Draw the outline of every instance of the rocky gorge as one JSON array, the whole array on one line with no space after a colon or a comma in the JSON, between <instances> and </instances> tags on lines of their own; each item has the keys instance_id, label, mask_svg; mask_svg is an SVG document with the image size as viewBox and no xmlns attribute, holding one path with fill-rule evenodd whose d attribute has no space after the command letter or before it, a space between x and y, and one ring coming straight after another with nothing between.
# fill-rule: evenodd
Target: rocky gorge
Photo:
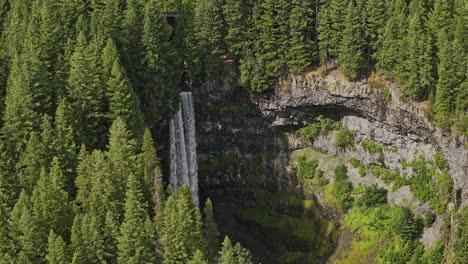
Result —
<instances>
[{"instance_id":1,"label":"rocky gorge","mask_svg":"<svg viewBox=\"0 0 468 264\"><path fill-rule=\"evenodd\" d=\"M234 76L224 79L222 83L208 83L201 87L193 90L196 111L200 185L201 195L212 197L221 231L241 242L253 251L257 261L264 263L302 263L311 258L318 263L333 262L348 247L353 235L340 227L345 213L327 200L325 191L302 179L297 172L297 158L304 155L311 159L317 160L325 178L329 183L333 182L333 169L338 165L347 165L348 177L354 188L375 184L388 190L388 203L411 207L420 217L431 208L429 203L417 199L408 185L393 188L395 182L388 181L375 173L374 168L382 168L386 171L393 171L409 179L415 173L413 167L405 165L418 157L431 161L437 153L443 153L453 184L448 207L430 228L425 228L421 241L427 249L450 233L446 222L457 225L452 213L468 202L468 152L465 137L436 128L425 115L423 103L400 101L398 84L374 77L354 82L346 80L339 71L333 70L326 74L312 72L302 75L284 76L273 90L260 94L251 93L236 85ZM320 115L331 116L355 135L352 145L344 148L336 146L336 130L320 135L313 140L306 139L297 131L307 122L317 122ZM353 167L348 161L352 158L359 160L367 176L363 177L360 168ZM379 151L370 151L362 142L371 142L377 146L381 146ZM372 263L372 255L367 263Z\"/></svg>"}]
</instances>

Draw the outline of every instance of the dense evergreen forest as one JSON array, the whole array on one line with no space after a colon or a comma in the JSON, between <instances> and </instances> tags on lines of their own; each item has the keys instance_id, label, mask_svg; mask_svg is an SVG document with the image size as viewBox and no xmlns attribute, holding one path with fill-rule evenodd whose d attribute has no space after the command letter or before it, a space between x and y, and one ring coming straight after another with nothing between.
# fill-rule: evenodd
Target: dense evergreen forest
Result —
<instances>
[{"instance_id":1,"label":"dense evergreen forest","mask_svg":"<svg viewBox=\"0 0 468 264\"><path fill-rule=\"evenodd\" d=\"M401 84L404 100L427 101L428 114L440 127L468 135L468 2L464 0L168 0L0 0L0 96L1 117L0 140L0 263L87 263L192 263L252 263L250 253L239 244L232 243L227 236L221 245L210 199L200 209L194 205L190 189L184 186L176 196L164 182L163 170L150 129L173 114L178 103L179 88L183 86L196 87L207 81L218 80L228 73L231 64L238 66L239 84L255 92L262 92L274 87L277 77L290 73L299 74L319 65L336 64L349 79L361 79L378 74ZM459 252L466 251L466 223L460 231ZM168 20L163 14L169 11L177 12L176 20Z\"/></svg>"}]
</instances>

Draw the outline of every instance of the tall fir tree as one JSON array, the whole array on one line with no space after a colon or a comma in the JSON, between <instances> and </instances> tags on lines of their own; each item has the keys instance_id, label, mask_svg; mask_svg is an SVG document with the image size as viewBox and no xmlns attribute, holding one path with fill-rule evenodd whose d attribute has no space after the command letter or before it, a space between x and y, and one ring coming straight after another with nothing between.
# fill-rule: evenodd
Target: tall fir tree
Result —
<instances>
[{"instance_id":1,"label":"tall fir tree","mask_svg":"<svg viewBox=\"0 0 468 264\"><path fill-rule=\"evenodd\" d=\"M138 98L131 86L124 69L116 59L113 64L111 71L110 77L107 83L107 89L109 92L109 115L112 120L115 120L120 117L132 131L133 135L137 136L141 133L141 129L143 125L143 115L140 110L140 103Z\"/></svg>"},{"instance_id":2,"label":"tall fir tree","mask_svg":"<svg viewBox=\"0 0 468 264\"><path fill-rule=\"evenodd\" d=\"M71 231L71 247L73 251L72 263L77 264L94 264L103 263L104 259L104 251L103 238L101 233L100 224L94 215L90 214L76 214Z\"/></svg>"},{"instance_id":3,"label":"tall fir tree","mask_svg":"<svg viewBox=\"0 0 468 264\"><path fill-rule=\"evenodd\" d=\"M446 129L450 126L453 119L449 118L450 114L455 110L456 94L457 85L464 75L464 73L458 70L459 65L457 63L457 56L454 49L454 45L451 41L447 30L441 30L439 35L440 49L438 55L439 58L438 73L439 78L437 83L435 103L436 120L439 126Z\"/></svg>"},{"instance_id":4,"label":"tall fir tree","mask_svg":"<svg viewBox=\"0 0 468 264\"><path fill-rule=\"evenodd\" d=\"M214 263L215 257L217 256L219 244L220 243L218 238L219 234L216 223L214 219L213 206L210 198L208 198L205 204L204 211L204 219L203 223L204 227L204 236L208 246L208 252L207 256L210 263Z\"/></svg>"},{"instance_id":5,"label":"tall fir tree","mask_svg":"<svg viewBox=\"0 0 468 264\"><path fill-rule=\"evenodd\" d=\"M225 37L225 42L230 55L239 60L244 52L246 44L249 40L248 39L248 24L250 13L248 1L244 0L226 0L223 7L223 11L224 19L226 24L227 30Z\"/></svg>"},{"instance_id":6,"label":"tall fir tree","mask_svg":"<svg viewBox=\"0 0 468 264\"><path fill-rule=\"evenodd\" d=\"M142 102L145 115L147 121L159 120L172 112L178 101L178 87L180 84L180 73L181 69L180 58L171 41L171 29L161 11L159 5L156 0L151 0L146 3L144 10L144 21L142 37L142 41L145 51L145 56L143 60L145 69L142 71L144 83L143 98Z\"/></svg>"},{"instance_id":7,"label":"tall fir tree","mask_svg":"<svg viewBox=\"0 0 468 264\"><path fill-rule=\"evenodd\" d=\"M348 6L345 19L343 25L344 25L344 29L342 33L342 40L339 49L339 61L340 67L346 76L352 79L359 77L366 69L365 49L365 40L363 35L364 29L359 16L360 6L356 5L355 0L350 0Z\"/></svg>"},{"instance_id":8,"label":"tall fir tree","mask_svg":"<svg viewBox=\"0 0 468 264\"><path fill-rule=\"evenodd\" d=\"M144 98L145 80L143 77L144 67L143 62L145 55L145 49L142 42L143 26L143 17L144 1L140 0L128 0L124 11L123 20L123 35L126 36L122 39L123 53L123 61L131 81L135 90L140 98L140 102Z\"/></svg>"},{"instance_id":9,"label":"tall fir tree","mask_svg":"<svg viewBox=\"0 0 468 264\"><path fill-rule=\"evenodd\" d=\"M397 64L402 62L404 55L402 51L406 49L403 48L403 41L407 26L406 19L407 21L407 5L405 0L397 0L392 3L388 12L389 14L389 18L386 23L384 32L381 36L381 42L382 48L376 53L377 62L377 66L381 69L389 71L395 71Z\"/></svg>"},{"instance_id":10,"label":"tall fir tree","mask_svg":"<svg viewBox=\"0 0 468 264\"><path fill-rule=\"evenodd\" d=\"M204 257L203 253L199 250L197 250L194 254L192 258L187 264L208 264L208 263L204 258Z\"/></svg>"},{"instance_id":11,"label":"tall fir tree","mask_svg":"<svg viewBox=\"0 0 468 264\"><path fill-rule=\"evenodd\" d=\"M307 68L317 57L315 52L316 50L316 43L313 42L312 38L315 33L314 31L313 33L315 18L313 2L302 0L291 1L291 11L289 21L289 33L284 35L288 36L289 42L286 46L286 55L289 71L293 73L299 73L307 69ZM283 17L279 15L279 19L283 19Z\"/></svg>"},{"instance_id":12,"label":"tall fir tree","mask_svg":"<svg viewBox=\"0 0 468 264\"><path fill-rule=\"evenodd\" d=\"M127 188L125 202L125 217L120 229L120 235L118 239L118 259L120 263L153 263L155 258L154 253L154 247L153 240L154 238L151 221L147 213L147 206L141 188L141 183L135 175L131 174L128 179L127 184Z\"/></svg>"},{"instance_id":13,"label":"tall fir tree","mask_svg":"<svg viewBox=\"0 0 468 264\"><path fill-rule=\"evenodd\" d=\"M84 144L90 147L103 147L104 145L108 124L105 113L105 108L106 102L104 89L102 89L103 84L100 82L96 54L96 49L94 43L88 43L84 35L81 31L77 39L77 43L73 54L70 60L70 75L68 81L68 91L72 112L71 118L74 122L75 139L80 144Z\"/></svg>"},{"instance_id":14,"label":"tall fir tree","mask_svg":"<svg viewBox=\"0 0 468 264\"><path fill-rule=\"evenodd\" d=\"M29 197L24 190L20 195L18 200L14 208L11 213L9 224L9 232L12 239L11 254L16 263L45 263L45 244L43 243L42 234L38 226L35 221L31 211L32 209L32 205Z\"/></svg>"},{"instance_id":15,"label":"tall fir tree","mask_svg":"<svg viewBox=\"0 0 468 264\"><path fill-rule=\"evenodd\" d=\"M112 200L118 204L123 205L124 202L126 182L129 175L134 174L138 177L136 148L136 142L132 137L123 120L118 117L113 123L110 129L109 136L108 152L106 154L109 160L110 168L112 189L114 192L112 195ZM116 213L118 211L111 210Z\"/></svg>"},{"instance_id":16,"label":"tall fir tree","mask_svg":"<svg viewBox=\"0 0 468 264\"><path fill-rule=\"evenodd\" d=\"M73 197L75 197L74 182L76 175L76 168L78 164L78 148L75 141L71 118L71 109L68 103L65 99L61 99L58 104L55 115L55 119L54 132L55 136L51 145L53 149L52 153L55 155L67 180L67 192Z\"/></svg>"},{"instance_id":17,"label":"tall fir tree","mask_svg":"<svg viewBox=\"0 0 468 264\"><path fill-rule=\"evenodd\" d=\"M66 244L63 240L61 236L55 234L53 230L51 230L49 234L48 241L47 253L46 258L48 264L60 264L69 263L71 259L69 255L68 249Z\"/></svg>"},{"instance_id":18,"label":"tall fir tree","mask_svg":"<svg viewBox=\"0 0 468 264\"><path fill-rule=\"evenodd\" d=\"M143 190L147 201L151 201L150 205L153 210L155 215L162 214L163 210L163 204L165 199L164 194L164 189L163 178L160 161L157 154L154 141L150 131L147 127L144 133L142 146L141 149L141 157L143 165L144 172L143 181Z\"/></svg>"},{"instance_id":19,"label":"tall fir tree","mask_svg":"<svg viewBox=\"0 0 468 264\"><path fill-rule=\"evenodd\" d=\"M44 153L44 149L40 138L34 130L30 135L28 143L25 150L21 155L20 160L16 166L19 171L18 176L21 187L31 193L35 184L39 178L41 169L43 166L42 162L42 158Z\"/></svg>"},{"instance_id":20,"label":"tall fir tree","mask_svg":"<svg viewBox=\"0 0 468 264\"><path fill-rule=\"evenodd\" d=\"M200 69L198 73L194 74L196 83L200 83L206 80L216 80L223 71L224 67L222 56L227 55L227 46L224 38L227 34L226 22L224 21L223 10L224 1L220 0L209 1L207 0L202 0L197 3L195 11L194 24L195 24L196 52L199 55L197 60L199 69Z\"/></svg>"},{"instance_id":21,"label":"tall fir tree","mask_svg":"<svg viewBox=\"0 0 468 264\"><path fill-rule=\"evenodd\" d=\"M66 239L69 239L69 231L74 218L73 211L68 193L65 191L66 185L66 180L62 172L59 164L57 158L54 158L49 173L44 170L41 171L41 176L34 189L31 199L33 207L33 215L36 222L41 229L42 237L37 237L45 242L47 238L48 232L52 229L60 236Z\"/></svg>"},{"instance_id":22,"label":"tall fir tree","mask_svg":"<svg viewBox=\"0 0 468 264\"><path fill-rule=\"evenodd\" d=\"M170 196L166 202L164 209L164 215L162 232L163 262L165 264L178 264L187 263L193 254L198 250L200 250L205 253L207 247L203 237L202 224L201 215L199 209L195 207L192 194L190 189L186 184L180 188L176 198L174 195Z\"/></svg>"},{"instance_id":23,"label":"tall fir tree","mask_svg":"<svg viewBox=\"0 0 468 264\"><path fill-rule=\"evenodd\" d=\"M417 11L410 19L408 30L406 37L403 41L404 44L407 48L405 52L405 60L397 66L398 74L405 84L403 96L407 98L416 98L420 99L427 95L428 95L430 87L433 81L431 55L432 51L429 36L426 32L421 20L421 14Z\"/></svg>"}]
</instances>

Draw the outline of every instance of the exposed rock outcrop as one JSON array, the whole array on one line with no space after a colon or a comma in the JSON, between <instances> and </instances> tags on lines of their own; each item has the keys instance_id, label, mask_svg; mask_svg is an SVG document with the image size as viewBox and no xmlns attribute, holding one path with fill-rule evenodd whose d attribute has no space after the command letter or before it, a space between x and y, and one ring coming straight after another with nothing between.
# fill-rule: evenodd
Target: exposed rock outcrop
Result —
<instances>
[{"instance_id":1,"label":"exposed rock outcrop","mask_svg":"<svg viewBox=\"0 0 468 264\"><path fill-rule=\"evenodd\" d=\"M260 96L252 95L252 101L258 105L264 116L271 120L273 126L278 125L297 124L302 122L305 115L314 109L339 108L345 117L342 124L355 133L359 139L368 139L388 145L398 149L398 153L389 154L410 161L415 150L430 160L436 151L442 152L448 163L454 183L454 188L461 191L460 201L468 205L468 151L465 147L466 137L443 131L436 127L425 117L423 104L411 102L402 102L399 98L397 84L385 83L388 87L374 88L366 81L353 82L347 81L337 72L333 72L325 77L321 77L310 74L304 76L290 75L283 85L278 86L270 93ZM400 168L397 163L388 162L384 163L391 168ZM303 112L295 112L294 109L303 109ZM389 157L389 161L398 159ZM330 147L327 152L333 151Z\"/></svg>"}]
</instances>

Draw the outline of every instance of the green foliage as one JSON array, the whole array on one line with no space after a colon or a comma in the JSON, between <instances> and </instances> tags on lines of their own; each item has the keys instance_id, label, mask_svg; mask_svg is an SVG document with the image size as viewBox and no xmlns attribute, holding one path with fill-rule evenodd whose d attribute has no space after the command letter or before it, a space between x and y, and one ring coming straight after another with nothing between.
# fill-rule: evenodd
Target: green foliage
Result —
<instances>
[{"instance_id":1,"label":"green foliage","mask_svg":"<svg viewBox=\"0 0 468 264\"><path fill-rule=\"evenodd\" d=\"M430 164L433 166L428 166L428 162L421 156L417 157L411 162L404 165L411 167L415 171L416 175L409 179L411 189L416 197L423 202L429 201L432 208L434 208L439 215L444 212L447 205L452 199L451 195L453 186L453 182L449 174L447 169L438 170L438 166L443 166L442 157L438 154L436 154L434 164Z\"/></svg>"},{"instance_id":2,"label":"green foliage","mask_svg":"<svg viewBox=\"0 0 468 264\"><path fill-rule=\"evenodd\" d=\"M300 134L305 138L309 140L313 140L314 139L318 136L324 134L325 134L332 130L337 130L341 128L341 126L340 122L332 120L332 119L322 116L319 117L321 122L312 124L307 122L304 122L304 127L298 130L299 134Z\"/></svg>"},{"instance_id":3,"label":"green foliage","mask_svg":"<svg viewBox=\"0 0 468 264\"><path fill-rule=\"evenodd\" d=\"M335 137L335 144L337 147L341 147L344 148L351 144L354 138L354 134L349 130L345 128L341 128L343 129L339 130Z\"/></svg>"},{"instance_id":4,"label":"green foliage","mask_svg":"<svg viewBox=\"0 0 468 264\"><path fill-rule=\"evenodd\" d=\"M466 207L461 208L457 216L458 225L456 230L453 248L454 256L454 263L466 263L468 256L468 207L464 206Z\"/></svg>"},{"instance_id":5,"label":"green foliage","mask_svg":"<svg viewBox=\"0 0 468 264\"><path fill-rule=\"evenodd\" d=\"M424 215L423 222L425 227L431 227L435 221L436 220L436 216L432 211L428 210Z\"/></svg>"},{"instance_id":6,"label":"green foliage","mask_svg":"<svg viewBox=\"0 0 468 264\"><path fill-rule=\"evenodd\" d=\"M419 222L415 217L413 213L410 208L404 207L401 210L401 211L400 215L395 226L397 234L399 234L403 239L408 240L412 240L418 238L419 236L422 232L422 227Z\"/></svg>"},{"instance_id":7,"label":"green foliage","mask_svg":"<svg viewBox=\"0 0 468 264\"><path fill-rule=\"evenodd\" d=\"M235 245L233 245L230 239L226 236L222 244L222 248L220 252L221 258L221 264L253 264L252 258L249 251L248 250L244 248L238 243Z\"/></svg>"},{"instance_id":8,"label":"green foliage","mask_svg":"<svg viewBox=\"0 0 468 264\"><path fill-rule=\"evenodd\" d=\"M387 150L387 147L383 145L372 142L368 140L363 140L361 144L364 149L375 153L383 153L384 150Z\"/></svg>"},{"instance_id":9,"label":"green foliage","mask_svg":"<svg viewBox=\"0 0 468 264\"><path fill-rule=\"evenodd\" d=\"M335 199L340 203L341 210L345 211L351 207L354 200L351 195L353 188L352 184L347 180L347 167L342 165L335 168L334 173L334 182L331 186L330 192Z\"/></svg>"},{"instance_id":10,"label":"green foliage","mask_svg":"<svg viewBox=\"0 0 468 264\"><path fill-rule=\"evenodd\" d=\"M365 187L363 192L360 198L356 201L358 205L359 206L372 207L387 203L387 191L386 189L377 187L377 185L371 185L373 186Z\"/></svg>"},{"instance_id":11,"label":"green foliage","mask_svg":"<svg viewBox=\"0 0 468 264\"><path fill-rule=\"evenodd\" d=\"M371 173L375 176L380 178L384 180L385 183L389 184L389 183L398 181L400 178L400 173L397 171L388 169L384 167L376 165L367 165L369 166L365 166L370 169Z\"/></svg>"},{"instance_id":12,"label":"green foliage","mask_svg":"<svg viewBox=\"0 0 468 264\"><path fill-rule=\"evenodd\" d=\"M216 222L214 221L213 210L211 199L208 198L205 204L204 213L204 222L203 220L204 228L204 236L208 246L208 258L210 263L212 263L217 255L218 251L219 241L219 234Z\"/></svg>"},{"instance_id":13,"label":"green foliage","mask_svg":"<svg viewBox=\"0 0 468 264\"><path fill-rule=\"evenodd\" d=\"M120 234L117 245L118 251L118 261L122 263L151 263L155 260L154 253L154 233L151 221L147 213L147 205L144 201L144 197L141 188L141 184L134 174L130 174L127 183L125 203L125 209L124 220L120 228Z\"/></svg>"},{"instance_id":14,"label":"green foliage","mask_svg":"<svg viewBox=\"0 0 468 264\"><path fill-rule=\"evenodd\" d=\"M366 58L364 53L365 45L364 39L362 35L365 27L361 18L358 14L363 7L359 2L354 3L354 0L348 1L348 5L345 13L346 13L343 23L344 28L342 32L342 39L339 47L339 51L338 55L340 66L346 76L352 79L355 79L361 75L364 71Z\"/></svg>"},{"instance_id":15,"label":"green foliage","mask_svg":"<svg viewBox=\"0 0 468 264\"><path fill-rule=\"evenodd\" d=\"M298 159L298 173L303 177L307 179L313 179L319 171L318 166L318 161L316 160L308 161L306 156L300 156Z\"/></svg>"},{"instance_id":16,"label":"green foliage","mask_svg":"<svg viewBox=\"0 0 468 264\"><path fill-rule=\"evenodd\" d=\"M161 231L161 239L163 250L162 254L163 258L163 263L173 264L174 263L187 263L196 251L199 250L205 253L206 251L206 242L203 237L201 214L198 208L195 207L191 190L186 184L178 190L177 197L173 195L168 198L164 206L162 230Z\"/></svg>"},{"instance_id":17,"label":"green foliage","mask_svg":"<svg viewBox=\"0 0 468 264\"><path fill-rule=\"evenodd\" d=\"M60 236L57 236L51 229L48 239L48 246L46 259L47 259L48 264L59 264L68 263L70 259L66 243L63 240Z\"/></svg>"}]
</instances>

